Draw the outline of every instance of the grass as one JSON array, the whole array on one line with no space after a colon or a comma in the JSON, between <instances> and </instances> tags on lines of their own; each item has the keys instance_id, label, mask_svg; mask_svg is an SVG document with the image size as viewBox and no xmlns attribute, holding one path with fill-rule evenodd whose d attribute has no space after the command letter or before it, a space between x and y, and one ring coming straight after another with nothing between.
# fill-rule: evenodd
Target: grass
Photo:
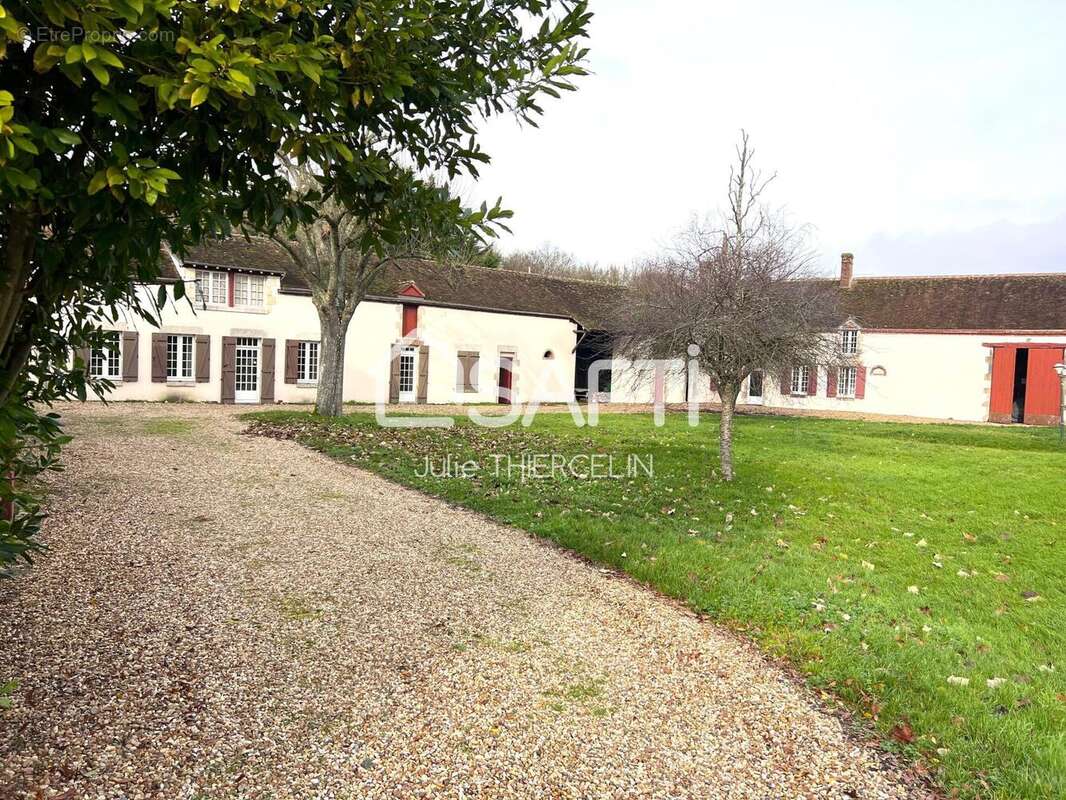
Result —
<instances>
[{"instance_id":1,"label":"grass","mask_svg":"<svg viewBox=\"0 0 1066 800\"><path fill-rule=\"evenodd\" d=\"M636 578L751 636L772 654L789 658L815 686L839 696L873 723L889 747L917 760L943 786L965 797L1060 798L1066 795L1066 453L1051 429L891 424L804 418L743 417L737 423L738 480L728 485L716 479L717 419L709 416L694 430L677 414L658 429L646 415L604 415L597 429L577 428L567 414L542 414L530 428L379 429L370 414L354 414L332 422L293 412L266 412L252 417L287 429L307 446L532 532ZM582 480L571 475L523 481L519 470L496 472L494 454L614 454L618 471L631 453L654 461L654 475ZM469 478L423 476L425 457L475 461L481 468Z\"/></svg>"}]
</instances>

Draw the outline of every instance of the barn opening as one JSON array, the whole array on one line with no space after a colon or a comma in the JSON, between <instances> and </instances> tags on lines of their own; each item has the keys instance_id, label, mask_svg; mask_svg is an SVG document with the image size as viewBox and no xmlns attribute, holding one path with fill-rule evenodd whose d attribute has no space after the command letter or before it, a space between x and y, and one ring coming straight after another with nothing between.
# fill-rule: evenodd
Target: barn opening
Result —
<instances>
[{"instance_id":1,"label":"barn opening","mask_svg":"<svg viewBox=\"0 0 1066 800\"><path fill-rule=\"evenodd\" d=\"M1023 423L1025 415L1026 386L1028 370L1029 354L1028 349L1020 348L1016 350L1013 384L1011 420L1014 423Z\"/></svg>"},{"instance_id":2,"label":"barn opening","mask_svg":"<svg viewBox=\"0 0 1066 800\"><path fill-rule=\"evenodd\" d=\"M575 395L577 400L586 401L591 391L609 396L612 386L612 372L610 368L601 369L593 376L593 365L598 361L609 361L613 356L613 345L610 334L606 332L590 330L581 334L575 353Z\"/></svg>"},{"instance_id":3,"label":"barn opening","mask_svg":"<svg viewBox=\"0 0 1066 800\"><path fill-rule=\"evenodd\" d=\"M1062 344L1034 342L1018 343L986 343L993 351L989 412L989 421L1003 423L1022 423L1032 425L1058 425L1060 412L1060 382L1054 365L1063 361L1065 349Z\"/></svg>"}]
</instances>

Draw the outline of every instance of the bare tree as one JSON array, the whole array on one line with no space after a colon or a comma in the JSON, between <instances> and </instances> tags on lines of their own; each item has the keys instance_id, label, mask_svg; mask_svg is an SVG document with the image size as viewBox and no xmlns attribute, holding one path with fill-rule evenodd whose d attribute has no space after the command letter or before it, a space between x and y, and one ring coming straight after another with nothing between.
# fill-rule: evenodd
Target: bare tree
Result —
<instances>
[{"instance_id":1,"label":"bare tree","mask_svg":"<svg viewBox=\"0 0 1066 800\"><path fill-rule=\"evenodd\" d=\"M507 270L563 278L578 279L604 283L625 284L632 276L633 270L624 266L612 265L602 266L596 263L581 262L577 257L553 244L547 243L535 249L514 251L503 257L500 266Z\"/></svg>"},{"instance_id":2,"label":"bare tree","mask_svg":"<svg viewBox=\"0 0 1066 800\"><path fill-rule=\"evenodd\" d=\"M354 313L371 288L389 266L405 259L423 258L436 260L441 266L468 262L481 240L476 230L499 210L483 208L472 227L466 229L440 222L441 216L433 213L453 202L447 188L414 179L408 207L393 206L390 211L402 216L407 223L406 234L399 241L388 242L371 229L373 223L331 195L318 198L313 217L299 223L262 232L283 249L291 259L293 272L307 284L320 321L321 339L316 404L316 413L326 416L340 416L343 409L343 386L346 334ZM287 170L294 201L319 195L319 178L306 167L289 164ZM245 234L254 235L257 231L246 229Z\"/></svg>"},{"instance_id":3,"label":"bare tree","mask_svg":"<svg viewBox=\"0 0 1066 800\"><path fill-rule=\"evenodd\" d=\"M701 372L711 378L721 398L720 449L721 471L725 480L733 480L733 423L737 399L744 382L755 369L780 371L793 365L835 363L840 359L834 338L827 334L837 326L833 282L817 278L804 230L787 226L780 215L768 212L761 198L774 176L764 177L752 166L754 152L744 131L730 175L727 209L716 222L692 222L668 253L645 264L632 283L632 302L616 319L619 353L636 357L696 361Z\"/></svg>"}]
</instances>

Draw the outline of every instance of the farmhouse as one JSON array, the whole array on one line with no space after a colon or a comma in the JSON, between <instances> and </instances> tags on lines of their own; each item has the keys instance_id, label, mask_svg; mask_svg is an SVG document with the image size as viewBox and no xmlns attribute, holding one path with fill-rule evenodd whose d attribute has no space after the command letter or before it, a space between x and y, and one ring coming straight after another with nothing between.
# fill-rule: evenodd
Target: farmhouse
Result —
<instances>
[{"instance_id":1,"label":"farmhouse","mask_svg":"<svg viewBox=\"0 0 1066 800\"><path fill-rule=\"evenodd\" d=\"M594 394L604 402L716 402L718 398L706 376L639 371L623 361L595 371L595 362L612 357L607 327L611 309L626 301L623 287L475 267L442 267L414 259L387 269L356 313L347 336L344 400L365 403L380 401L429 403L564 402ZM833 279L839 310L838 342L854 366L794 365L775 374L756 371L743 387L740 406L838 411L977 421L1057 424L1060 412L1059 380L1053 368L1066 351L1066 274L923 277L854 278L852 255L843 254L839 278ZM183 400L231 403L313 402L318 374L319 326L308 288L288 269L287 255L269 240L236 238L207 245L181 259L168 255L162 279L186 282L189 299L168 304L157 330L132 317L115 321L115 348L86 354L93 373L116 382L113 398L121 400Z\"/></svg>"}]
</instances>

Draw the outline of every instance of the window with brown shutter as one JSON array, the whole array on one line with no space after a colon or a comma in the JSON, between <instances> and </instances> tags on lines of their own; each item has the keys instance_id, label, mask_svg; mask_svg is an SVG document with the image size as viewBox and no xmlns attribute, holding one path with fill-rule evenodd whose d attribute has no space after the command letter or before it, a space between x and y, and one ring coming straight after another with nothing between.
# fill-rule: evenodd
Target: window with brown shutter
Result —
<instances>
[{"instance_id":1,"label":"window with brown shutter","mask_svg":"<svg viewBox=\"0 0 1066 800\"><path fill-rule=\"evenodd\" d=\"M138 348L138 333L134 331L122 332L122 343L121 347L122 363L122 379L126 382L134 382L138 380L139 369L138 366L139 357Z\"/></svg>"},{"instance_id":2,"label":"window with brown shutter","mask_svg":"<svg viewBox=\"0 0 1066 800\"><path fill-rule=\"evenodd\" d=\"M199 383L209 382L210 378L210 335L197 335L195 338L195 357L196 361L195 376L195 381Z\"/></svg>"},{"instance_id":3,"label":"window with brown shutter","mask_svg":"<svg viewBox=\"0 0 1066 800\"><path fill-rule=\"evenodd\" d=\"M474 393L478 391L478 381L479 353L468 351L459 351L457 362L457 391L467 393Z\"/></svg>"}]
</instances>

